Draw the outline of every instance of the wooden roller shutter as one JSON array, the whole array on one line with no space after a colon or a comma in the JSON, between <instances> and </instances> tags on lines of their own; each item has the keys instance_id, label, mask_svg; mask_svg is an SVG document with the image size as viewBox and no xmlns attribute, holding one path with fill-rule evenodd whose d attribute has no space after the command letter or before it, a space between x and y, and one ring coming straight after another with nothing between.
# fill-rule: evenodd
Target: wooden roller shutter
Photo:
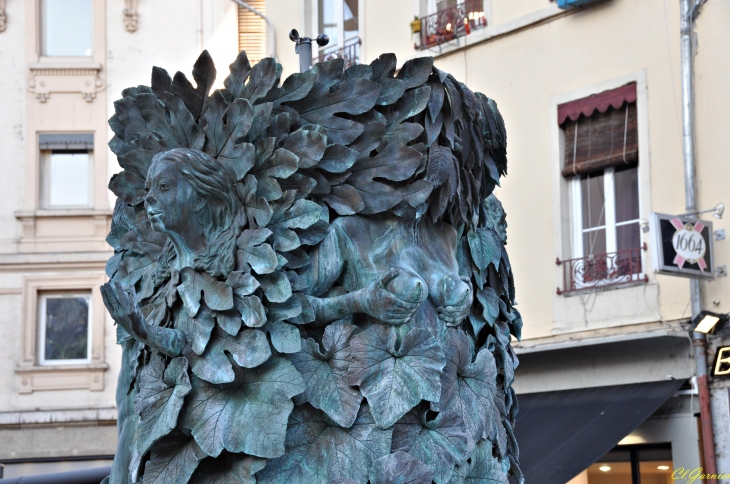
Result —
<instances>
[{"instance_id":1,"label":"wooden roller shutter","mask_svg":"<svg viewBox=\"0 0 730 484\"><path fill-rule=\"evenodd\" d=\"M601 171L609 167L631 165L638 163L638 140L635 83L620 88L559 106L559 122L565 134L565 153L562 174L567 177Z\"/></svg>"},{"instance_id":2,"label":"wooden roller shutter","mask_svg":"<svg viewBox=\"0 0 730 484\"><path fill-rule=\"evenodd\" d=\"M266 24L263 19L245 8L239 6L238 17L239 50L246 52L249 60L252 65L258 62L266 56ZM261 13L265 14L266 4L265 0L247 0L247 4Z\"/></svg>"}]
</instances>

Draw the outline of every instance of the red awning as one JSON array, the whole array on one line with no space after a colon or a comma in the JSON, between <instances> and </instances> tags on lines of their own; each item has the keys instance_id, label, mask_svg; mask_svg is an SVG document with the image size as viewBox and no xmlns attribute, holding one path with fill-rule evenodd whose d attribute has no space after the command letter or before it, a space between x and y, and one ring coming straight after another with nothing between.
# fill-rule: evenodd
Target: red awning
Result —
<instances>
[{"instance_id":1,"label":"red awning","mask_svg":"<svg viewBox=\"0 0 730 484\"><path fill-rule=\"evenodd\" d=\"M601 113L605 113L610 106L616 109L620 108L625 103L631 103L636 101L636 83L631 83L616 89L610 90L581 99L566 103L558 106L558 124L562 125L568 118L572 121L576 121L581 114L587 117L590 116L597 110Z\"/></svg>"}]
</instances>

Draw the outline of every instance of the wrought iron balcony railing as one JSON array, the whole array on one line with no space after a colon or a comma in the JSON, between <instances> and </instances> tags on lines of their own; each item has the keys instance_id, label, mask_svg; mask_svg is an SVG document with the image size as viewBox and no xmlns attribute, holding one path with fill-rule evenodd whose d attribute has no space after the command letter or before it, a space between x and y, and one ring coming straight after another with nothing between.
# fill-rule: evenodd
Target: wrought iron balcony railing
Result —
<instances>
[{"instance_id":1,"label":"wrought iron balcony railing","mask_svg":"<svg viewBox=\"0 0 730 484\"><path fill-rule=\"evenodd\" d=\"M642 257L642 251L647 250L646 243L641 247L628 249L606 254L593 254L586 257L567 260L556 259L556 264L562 266L563 278L563 288L557 288L557 295L586 289L599 288L632 282L648 282L648 276L643 274Z\"/></svg>"},{"instance_id":2,"label":"wrought iron balcony railing","mask_svg":"<svg viewBox=\"0 0 730 484\"><path fill-rule=\"evenodd\" d=\"M359 63L359 56L361 40L358 36L345 41L344 46L336 45L329 49L322 52L316 62L322 62L338 58L344 59L346 68Z\"/></svg>"},{"instance_id":3,"label":"wrought iron balcony railing","mask_svg":"<svg viewBox=\"0 0 730 484\"><path fill-rule=\"evenodd\" d=\"M487 23L483 6L483 0L468 0L453 7L445 8L433 14L420 18L420 29L419 42L415 47L420 50L428 49L452 41L458 42L459 38L470 34L475 30L486 27Z\"/></svg>"}]
</instances>

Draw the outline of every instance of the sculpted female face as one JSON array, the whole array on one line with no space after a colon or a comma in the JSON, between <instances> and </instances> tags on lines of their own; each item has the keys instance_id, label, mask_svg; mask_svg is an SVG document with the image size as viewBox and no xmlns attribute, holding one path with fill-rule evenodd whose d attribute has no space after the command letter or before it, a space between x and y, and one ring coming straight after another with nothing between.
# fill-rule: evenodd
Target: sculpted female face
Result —
<instances>
[{"instance_id":1,"label":"sculpted female face","mask_svg":"<svg viewBox=\"0 0 730 484\"><path fill-rule=\"evenodd\" d=\"M148 171L145 185L146 195L144 199L145 209L153 230L165 233L171 233L184 234L191 223L194 205L196 201L195 192L190 183L185 180L175 163L164 159L152 163Z\"/></svg>"}]
</instances>

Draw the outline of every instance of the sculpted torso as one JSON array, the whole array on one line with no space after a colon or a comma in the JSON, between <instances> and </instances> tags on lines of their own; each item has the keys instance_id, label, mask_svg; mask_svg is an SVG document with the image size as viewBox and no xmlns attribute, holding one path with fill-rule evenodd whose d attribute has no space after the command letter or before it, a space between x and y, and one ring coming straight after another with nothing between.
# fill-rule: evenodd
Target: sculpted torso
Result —
<instances>
[{"instance_id":1,"label":"sculpted torso","mask_svg":"<svg viewBox=\"0 0 730 484\"><path fill-rule=\"evenodd\" d=\"M363 312L382 322L393 324L409 323L412 317L417 324L424 324L432 330L434 315L448 325L454 326L463 320L472 302L472 291L468 282L460 279L456 257L457 233L448 223L437 227L425 219L417 223L391 215L377 218L354 216L338 218L332 225L331 233L312 252L312 267L305 274L309 281L312 295L323 299L316 301L318 323L325 323L351 313ZM335 284L341 285L351 296L322 298ZM377 290L381 291L378 307L369 308L368 299ZM347 303L356 294L358 300ZM421 316L413 318L417 312Z\"/></svg>"}]
</instances>

